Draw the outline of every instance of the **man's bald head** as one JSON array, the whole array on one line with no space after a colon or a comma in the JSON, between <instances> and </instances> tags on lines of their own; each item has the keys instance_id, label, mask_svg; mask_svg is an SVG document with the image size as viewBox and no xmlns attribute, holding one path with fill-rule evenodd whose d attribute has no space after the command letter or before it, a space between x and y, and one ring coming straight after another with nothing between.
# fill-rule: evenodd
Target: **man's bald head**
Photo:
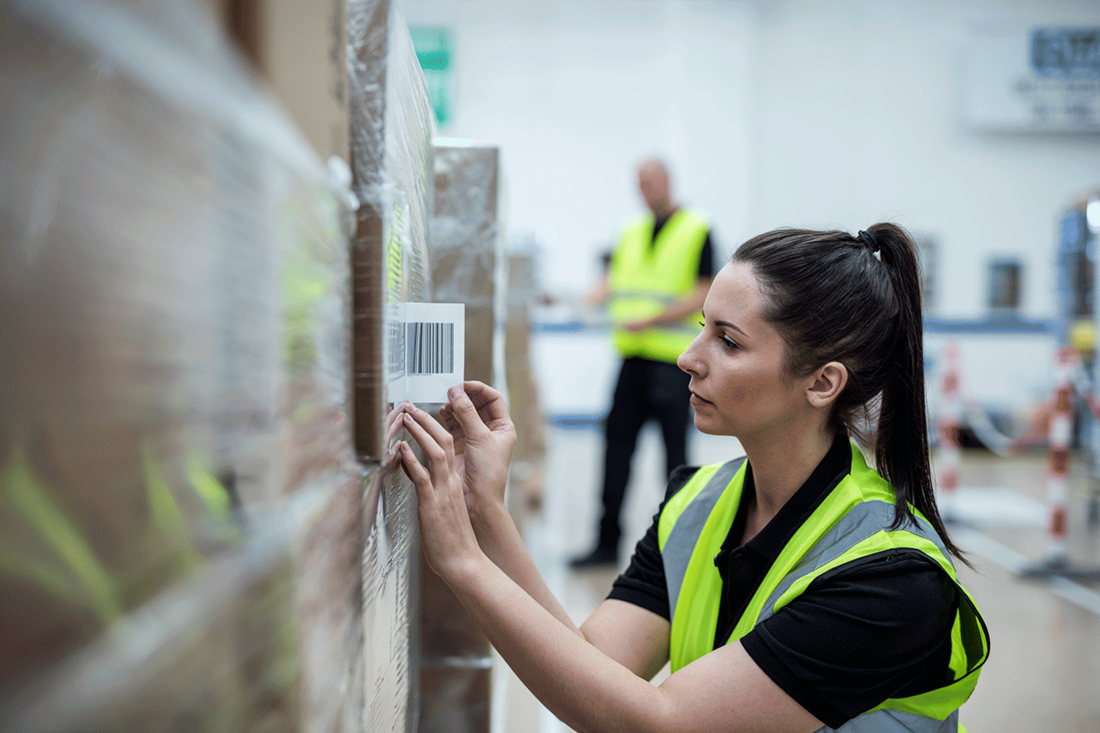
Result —
<instances>
[{"instance_id":1,"label":"man's bald head","mask_svg":"<svg viewBox=\"0 0 1100 733\"><path fill-rule=\"evenodd\" d=\"M657 159L649 159L642 162L637 169L639 189L647 207L658 217L667 217L675 208L671 198L671 191L668 170L664 163Z\"/></svg>"}]
</instances>

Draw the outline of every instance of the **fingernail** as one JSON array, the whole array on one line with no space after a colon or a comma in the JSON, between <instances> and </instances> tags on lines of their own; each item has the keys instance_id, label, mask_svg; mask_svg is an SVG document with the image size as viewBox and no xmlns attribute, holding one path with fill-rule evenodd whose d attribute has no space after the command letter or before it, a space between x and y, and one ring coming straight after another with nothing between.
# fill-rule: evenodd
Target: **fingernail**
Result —
<instances>
[{"instance_id":1,"label":"fingernail","mask_svg":"<svg viewBox=\"0 0 1100 733\"><path fill-rule=\"evenodd\" d=\"M460 386L453 386L448 389L447 395L451 399L457 399L462 393Z\"/></svg>"}]
</instances>

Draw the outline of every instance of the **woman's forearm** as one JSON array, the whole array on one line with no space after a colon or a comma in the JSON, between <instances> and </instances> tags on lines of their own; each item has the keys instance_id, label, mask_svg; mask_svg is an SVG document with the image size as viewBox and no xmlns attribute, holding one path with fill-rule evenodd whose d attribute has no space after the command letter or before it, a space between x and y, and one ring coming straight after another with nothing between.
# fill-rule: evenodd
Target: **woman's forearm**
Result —
<instances>
[{"instance_id":1,"label":"woman's forearm","mask_svg":"<svg viewBox=\"0 0 1100 733\"><path fill-rule=\"evenodd\" d=\"M501 504L495 504L483 511L471 513L471 520L480 546L487 557L517 585L555 618L573 632L583 638L583 634L545 583L523 542L517 526L506 508Z\"/></svg>"},{"instance_id":2,"label":"woman's forearm","mask_svg":"<svg viewBox=\"0 0 1100 733\"><path fill-rule=\"evenodd\" d=\"M542 703L569 726L579 731L639 731L662 730L661 721L668 720L668 701L662 692L588 643L571 624L566 624L495 563L484 557L468 563L445 578L472 618L483 630L493 645L521 680Z\"/></svg>"}]
</instances>

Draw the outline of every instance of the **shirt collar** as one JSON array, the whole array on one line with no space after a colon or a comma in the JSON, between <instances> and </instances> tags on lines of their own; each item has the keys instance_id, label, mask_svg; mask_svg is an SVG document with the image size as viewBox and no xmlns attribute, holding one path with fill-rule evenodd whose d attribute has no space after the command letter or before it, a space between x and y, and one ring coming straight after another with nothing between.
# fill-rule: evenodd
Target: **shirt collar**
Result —
<instances>
[{"instance_id":1,"label":"shirt collar","mask_svg":"<svg viewBox=\"0 0 1100 733\"><path fill-rule=\"evenodd\" d=\"M851 449L847 433L841 429L837 434L828 452L801 487L783 506L773 519L744 546L772 560L776 558L794 533L817 508L825 498L851 471ZM754 496L755 488L751 464L747 466L737 514L723 550L735 548L743 535L747 512L748 498Z\"/></svg>"}]
</instances>

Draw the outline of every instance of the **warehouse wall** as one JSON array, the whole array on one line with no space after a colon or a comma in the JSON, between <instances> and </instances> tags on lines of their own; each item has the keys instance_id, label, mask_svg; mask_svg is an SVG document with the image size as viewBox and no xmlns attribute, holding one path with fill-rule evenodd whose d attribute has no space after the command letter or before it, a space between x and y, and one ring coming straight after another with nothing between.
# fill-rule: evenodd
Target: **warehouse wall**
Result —
<instances>
[{"instance_id":1,"label":"warehouse wall","mask_svg":"<svg viewBox=\"0 0 1100 733\"><path fill-rule=\"evenodd\" d=\"M969 31L976 28L1095 23L1096 3L1079 0L992 2L832 0L828 2L577 1L409 0L404 5L409 23L449 26L454 36L455 117L443 132L500 142L509 172L511 231L534 231L545 247L544 278L549 289L582 290L596 277L596 253L613 240L620 224L640 208L631 175L634 162L653 151L671 159L681 199L709 211L726 251L753 233L781 225L858 227L882 218L892 218L939 242L944 295L937 307L943 315L976 316L984 310L985 261L992 254L1019 254L1027 263L1023 311L1037 315L1050 314L1048 253L1058 213L1069 197L1095 184L1100 152L1096 137L991 135L967 132L959 120L961 55Z\"/></svg>"},{"instance_id":2,"label":"warehouse wall","mask_svg":"<svg viewBox=\"0 0 1100 733\"><path fill-rule=\"evenodd\" d=\"M870 2L863 0L834 0L828 3L798 1L761 5L756 22L755 91L752 139L754 155L749 207L753 232L783 225L859 227L886 217L937 240L939 251L937 313L970 318L986 312L986 262L993 255L1018 256L1025 264L1022 312L1039 317L1053 313L1051 266L1058 218L1071 197L1100 182L1100 140L1094 136L1033 136L968 132L961 121L963 52L970 30L1097 23L1097 4L1078 0L1011 2Z\"/></svg>"},{"instance_id":3,"label":"warehouse wall","mask_svg":"<svg viewBox=\"0 0 1100 733\"><path fill-rule=\"evenodd\" d=\"M543 283L552 293L580 294L596 280L599 252L610 246L624 220L642 209L631 173L638 159L652 152L664 153L673 164L674 184L683 202L701 206L712 216L723 256L750 235L783 225L857 229L884 218L896 221L936 244L934 314L970 319L986 314L988 261L997 256L1017 257L1025 264L1021 313L1042 319L1054 314L1052 262L1058 216L1070 199L1100 182L1100 141L1096 136L995 134L968 131L961 120L963 55L973 30L1025 28L1035 24L1096 24L1096 4L1085 0L994 2L831 0L770 2L627 0L545 2L541 0L405 0L409 23L449 27L454 37L454 118L442 132L500 142L509 193L509 231L532 234L542 244ZM598 333L544 336L538 349L548 413L592 413L604 409L616 359ZM1015 368L1014 385L1024 378L1028 400L1045 390L1052 340L1030 338ZM576 312L562 305L543 316L569 320ZM989 390L988 402L1011 397L1004 390Z\"/></svg>"},{"instance_id":4,"label":"warehouse wall","mask_svg":"<svg viewBox=\"0 0 1100 733\"><path fill-rule=\"evenodd\" d=\"M726 246L742 236L748 197L749 92L750 8L738 2L544 2L492 0L461 2L411 1L404 4L408 23L449 26L454 36L455 100L453 122L440 130L445 134L489 140L501 144L509 191L509 228L512 233L534 231L545 247L543 276L553 289L580 290L594 281L598 270L597 251L610 245L622 223L640 207L632 172L639 159L655 152L669 156L681 198L708 210Z\"/></svg>"}]
</instances>

